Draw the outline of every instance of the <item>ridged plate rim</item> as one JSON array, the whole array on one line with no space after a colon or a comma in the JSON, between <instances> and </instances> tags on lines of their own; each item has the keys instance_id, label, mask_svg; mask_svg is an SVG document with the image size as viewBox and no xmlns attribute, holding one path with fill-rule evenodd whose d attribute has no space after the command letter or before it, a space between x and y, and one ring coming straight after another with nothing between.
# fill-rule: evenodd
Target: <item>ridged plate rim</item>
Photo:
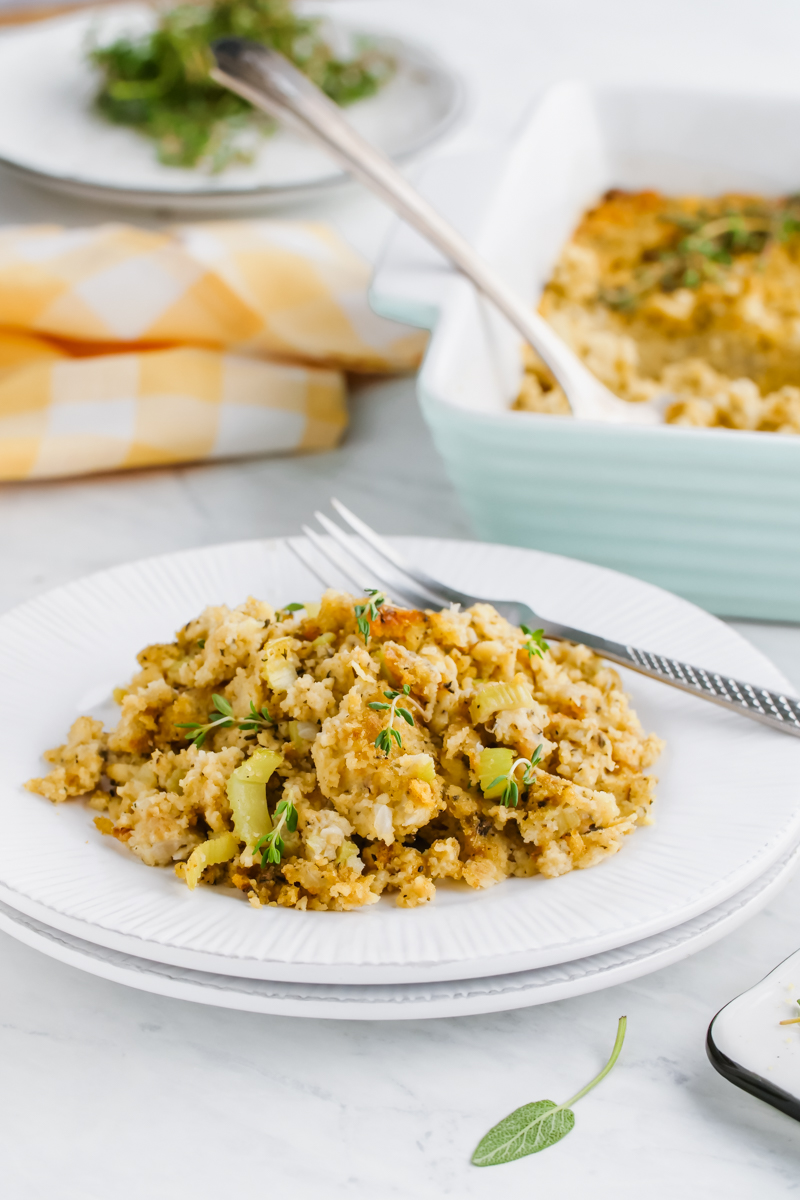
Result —
<instances>
[{"instance_id":1,"label":"ridged plate rim","mask_svg":"<svg viewBox=\"0 0 800 1200\"><path fill-rule=\"evenodd\" d=\"M800 863L800 847L796 847L789 856L736 897L685 924L625 947L576 962L511 975L416 985L410 984L359 986L278 983L238 978L166 966L99 947L50 928L0 904L0 928L15 939L59 961L101 978L153 994L217 1007L279 1016L349 1020L399 1020L445 1018L505 1011L559 1001L621 985L674 964L702 950L738 928L768 904L785 887Z\"/></svg>"}]
</instances>

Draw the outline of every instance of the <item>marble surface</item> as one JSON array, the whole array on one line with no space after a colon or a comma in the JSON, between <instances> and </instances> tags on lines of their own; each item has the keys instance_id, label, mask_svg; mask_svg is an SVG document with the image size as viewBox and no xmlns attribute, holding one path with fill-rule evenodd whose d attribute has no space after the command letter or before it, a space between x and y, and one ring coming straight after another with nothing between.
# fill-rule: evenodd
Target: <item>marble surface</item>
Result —
<instances>
[{"instance_id":1,"label":"marble surface","mask_svg":"<svg viewBox=\"0 0 800 1200\"><path fill-rule=\"evenodd\" d=\"M543 1195L695 1200L716 1191L732 1200L797 1194L798 1124L722 1081L704 1058L704 1031L718 1007L762 976L800 944L800 877L767 908L736 933L687 961L627 986L557 1004L493 1016L380 1024L271 1019L154 997L83 975L0 935L0 1171L7 1200L157 1200L277 1191L299 1200L391 1200ZM359 384L352 398L352 424L345 444L333 454L154 471L71 481L0 487L0 610L68 579L135 557L235 538L294 532L334 492L386 532L469 537L467 522L445 477L415 405L412 379ZM469 119L450 142L458 150L510 136L524 109L551 80L567 75L793 88L800 9L788 0L673 0L668 23L659 4L638 1L457 0L431 0L336 0L341 11L370 10L374 21L437 43L469 78L473 96ZM619 1065L599 1089L578 1104L575 1131L543 1155L482 1172L467 1163L474 1145L490 1125L521 1102L570 1096L596 1073L611 1048L618 1015L629 1017L629 1036ZM48 197L0 174L0 221L55 220L74 225L113 214ZM334 221L365 254L375 253L388 219L370 199L350 191L308 211ZM750 624L738 627L771 656L800 688L800 629Z\"/></svg>"}]
</instances>

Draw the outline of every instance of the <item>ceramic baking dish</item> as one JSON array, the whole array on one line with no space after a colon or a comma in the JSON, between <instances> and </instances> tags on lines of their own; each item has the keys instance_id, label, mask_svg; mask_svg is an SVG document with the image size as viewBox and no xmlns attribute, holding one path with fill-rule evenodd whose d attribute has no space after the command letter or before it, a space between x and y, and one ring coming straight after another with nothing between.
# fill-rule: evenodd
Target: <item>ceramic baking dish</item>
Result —
<instances>
[{"instance_id":1,"label":"ceramic baking dish","mask_svg":"<svg viewBox=\"0 0 800 1200\"><path fill-rule=\"evenodd\" d=\"M521 380L520 337L413 233L397 225L373 279L372 302L378 312L435 329L417 385L420 403L448 472L481 538L544 549L610 566L657 583L721 615L800 621L800 437L767 433L610 425L508 410ZM729 189L780 194L800 189L800 97L608 87L566 82L548 92L507 154L439 161L420 182L421 187L472 239L520 293L536 303L562 246L586 208L611 187L713 195Z\"/></svg>"}]
</instances>

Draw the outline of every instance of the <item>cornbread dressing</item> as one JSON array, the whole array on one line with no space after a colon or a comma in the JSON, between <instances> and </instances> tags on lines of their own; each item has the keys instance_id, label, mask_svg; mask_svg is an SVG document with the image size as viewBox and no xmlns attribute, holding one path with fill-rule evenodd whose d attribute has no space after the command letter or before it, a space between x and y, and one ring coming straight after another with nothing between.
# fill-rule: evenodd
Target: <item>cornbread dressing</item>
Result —
<instances>
[{"instance_id":1,"label":"cornbread dressing","mask_svg":"<svg viewBox=\"0 0 800 1200\"><path fill-rule=\"evenodd\" d=\"M613 191L587 213L561 255L542 297L540 312L602 382L614 393L633 404L666 394L672 398L664 418L670 424L795 434L800 432L800 209L796 198L774 200L733 194L711 200L694 197L669 198L652 191L633 193ZM522 410L569 414L565 395L535 354L526 351L525 373L515 407Z\"/></svg>"},{"instance_id":2,"label":"cornbread dressing","mask_svg":"<svg viewBox=\"0 0 800 1200\"><path fill-rule=\"evenodd\" d=\"M251 598L240 607L212 606L178 632L175 643L149 646L137 657L141 668L128 687L116 692L122 715L111 732L87 715L74 722L66 744L45 754L53 771L25 786L56 803L82 796L99 815L94 823L149 866L173 867L186 882L237 887L253 904L342 911L374 903L387 891L405 908L431 901L437 880L452 879L481 890L512 876L555 876L594 865L618 850L629 833L647 822L656 780L645 773L661 751L660 739L644 734L616 672L586 647L555 643L538 656L523 631L507 622L488 604L439 612L407 610L382 602L364 637L354 596L329 590L319 603L290 614ZM235 772L261 801L268 828L275 828L282 800L297 812L296 830L284 822L281 860L268 862L232 809L230 785ZM528 786L520 781L518 806L503 804L482 775L481 755L492 747L534 762ZM398 718L388 754L375 744L389 720L389 698L398 693L413 722ZM198 747L183 726L220 719ZM214 694L229 704L232 717L227 726L212 707ZM242 729L252 711L265 714L260 726ZM268 781L258 772L270 763Z\"/></svg>"}]
</instances>

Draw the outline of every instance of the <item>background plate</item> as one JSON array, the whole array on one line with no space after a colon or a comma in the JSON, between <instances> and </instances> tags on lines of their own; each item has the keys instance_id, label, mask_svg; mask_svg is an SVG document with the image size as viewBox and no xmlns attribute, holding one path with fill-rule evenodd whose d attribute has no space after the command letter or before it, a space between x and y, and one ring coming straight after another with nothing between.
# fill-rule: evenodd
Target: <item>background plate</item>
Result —
<instances>
[{"instance_id":1,"label":"background plate","mask_svg":"<svg viewBox=\"0 0 800 1200\"><path fill-rule=\"evenodd\" d=\"M337 983L386 983L494 975L587 957L676 926L721 903L761 876L800 839L800 742L644 677L624 675L644 725L667 739L654 826L637 830L619 854L595 868L554 879L512 880L483 893L458 885L439 887L434 905L408 911L386 900L363 912L322 914L281 909L255 910L243 900L203 888L191 893L169 872L145 867L118 843L95 832L91 811L76 803L55 806L22 790L23 780L42 771L41 751L61 741L75 715L107 703L113 687L131 675L136 652L149 642L164 641L208 603L238 603L251 592L279 606L291 598L316 597L320 588L281 540L227 544L143 561L100 573L48 593L0 617L0 760L4 766L0 790L0 901L77 937L158 961L241 976ZM397 539L408 557L457 587L478 592L487 585L528 602L544 615L781 690L790 686L762 655L722 622L662 590L596 566L529 550L432 539Z\"/></svg>"},{"instance_id":2,"label":"background plate","mask_svg":"<svg viewBox=\"0 0 800 1200\"><path fill-rule=\"evenodd\" d=\"M121 33L149 29L154 11L146 5L131 4L79 13L4 33L0 38L0 109L15 116L0 124L0 162L37 182L83 198L137 206L200 211L262 209L267 205L309 195L346 179L323 151L299 136L282 129L261 144L254 162L211 175L196 169L171 168L158 163L153 142L130 129L113 125L91 110L98 79L85 60L85 47L91 34L105 41ZM394 37L363 31L395 57L398 72L377 95L347 108L348 120L375 145L397 160L410 158L441 138L452 126L464 105L462 82L427 49ZM353 36L351 29L335 26L345 45Z\"/></svg>"},{"instance_id":3,"label":"background plate","mask_svg":"<svg viewBox=\"0 0 800 1200\"><path fill-rule=\"evenodd\" d=\"M717 908L677 928L626 947L572 963L493 978L425 984L350 986L278 983L232 977L166 966L109 950L59 932L0 904L0 929L43 953L84 971L144 991L213 1006L275 1015L367 1020L427 1019L502 1011L541 1004L589 993L635 979L688 957L733 931L767 904L783 888L797 867L800 849L795 849L787 858L744 891Z\"/></svg>"}]
</instances>

